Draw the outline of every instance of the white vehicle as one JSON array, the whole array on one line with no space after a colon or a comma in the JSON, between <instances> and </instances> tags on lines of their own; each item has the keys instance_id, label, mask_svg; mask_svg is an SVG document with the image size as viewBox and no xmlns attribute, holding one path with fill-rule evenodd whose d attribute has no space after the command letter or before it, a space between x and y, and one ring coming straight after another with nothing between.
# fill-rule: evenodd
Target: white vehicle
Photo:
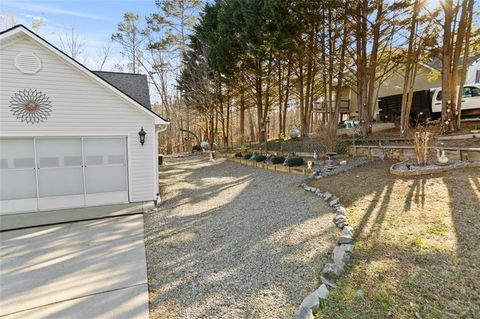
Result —
<instances>
[{"instance_id":1,"label":"white vehicle","mask_svg":"<svg viewBox=\"0 0 480 319\"><path fill-rule=\"evenodd\" d=\"M465 85L463 91L461 111L462 109L462 116L472 114L480 114L480 85ZM432 109L432 113L441 113L442 107L442 92L441 88L432 89L432 102L431 107Z\"/></svg>"}]
</instances>

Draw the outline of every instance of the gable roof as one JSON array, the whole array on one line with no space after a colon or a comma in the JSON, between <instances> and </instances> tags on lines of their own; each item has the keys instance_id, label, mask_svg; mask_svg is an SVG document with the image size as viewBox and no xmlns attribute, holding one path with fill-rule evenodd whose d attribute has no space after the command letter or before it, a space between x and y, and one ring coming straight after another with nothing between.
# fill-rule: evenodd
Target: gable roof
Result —
<instances>
[{"instance_id":1,"label":"gable roof","mask_svg":"<svg viewBox=\"0 0 480 319\"><path fill-rule=\"evenodd\" d=\"M424 64L436 70L441 71L442 69L442 61L440 58L436 58L429 61ZM473 55L469 56L467 61L469 67L473 64L478 60L480 59L480 53L474 53ZM460 66L463 66L463 59L460 59L459 64L460 62Z\"/></svg>"},{"instance_id":2,"label":"gable roof","mask_svg":"<svg viewBox=\"0 0 480 319\"><path fill-rule=\"evenodd\" d=\"M163 118L139 102L122 90L95 73L82 64L75 60L53 45L23 25L21 24L0 32L0 40L8 42L9 38L13 42L15 41L23 35L27 36L33 40L75 67L80 71L94 80L101 85L111 90L115 94L130 103L129 104L152 117L155 124L164 125L170 124L169 121Z\"/></svg>"},{"instance_id":3,"label":"gable roof","mask_svg":"<svg viewBox=\"0 0 480 319\"><path fill-rule=\"evenodd\" d=\"M145 107L151 110L151 105L149 93L148 82L147 75L142 74L126 73L117 72L97 71L92 71L92 72L120 90Z\"/></svg>"}]
</instances>

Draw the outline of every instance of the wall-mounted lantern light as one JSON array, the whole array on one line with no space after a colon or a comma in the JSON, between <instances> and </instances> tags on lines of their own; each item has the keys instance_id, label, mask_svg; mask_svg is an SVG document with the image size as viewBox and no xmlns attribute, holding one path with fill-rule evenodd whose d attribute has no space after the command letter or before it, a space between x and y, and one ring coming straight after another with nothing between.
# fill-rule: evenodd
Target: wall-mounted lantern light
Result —
<instances>
[{"instance_id":1,"label":"wall-mounted lantern light","mask_svg":"<svg viewBox=\"0 0 480 319\"><path fill-rule=\"evenodd\" d=\"M143 146L145 142L145 137L147 133L144 131L143 126L140 131L138 133L140 140L141 145Z\"/></svg>"}]
</instances>

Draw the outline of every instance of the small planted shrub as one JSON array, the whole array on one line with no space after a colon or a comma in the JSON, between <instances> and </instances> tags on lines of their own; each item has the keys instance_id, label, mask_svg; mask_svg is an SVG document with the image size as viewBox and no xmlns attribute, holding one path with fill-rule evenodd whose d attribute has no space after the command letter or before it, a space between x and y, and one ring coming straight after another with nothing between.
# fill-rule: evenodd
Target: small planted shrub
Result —
<instances>
[{"instance_id":1,"label":"small planted shrub","mask_svg":"<svg viewBox=\"0 0 480 319\"><path fill-rule=\"evenodd\" d=\"M283 164L285 161L285 157L281 156L273 156L271 160L272 164Z\"/></svg>"},{"instance_id":2,"label":"small planted shrub","mask_svg":"<svg viewBox=\"0 0 480 319\"><path fill-rule=\"evenodd\" d=\"M250 153L245 153L247 154L243 155L243 157L245 160L249 160L252 156L254 154Z\"/></svg>"},{"instance_id":3,"label":"small planted shrub","mask_svg":"<svg viewBox=\"0 0 480 319\"><path fill-rule=\"evenodd\" d=\"M255 159L257 163L258 162L265 162L267 158L265 155L257 155Z\"/></svg>"},{"instance_id":4,"label":"small planted shrub","mask_svg":"<svg viewBox=\"0 0 480 319\"><path fill-rule=\"evenodd\" d=\"M288 165L286 166L293 167L300 166L304 164L304 162L303 158L299 157L290 157L289 159L288 157L286 164Z\"/></svg>"},{"instance_id":5,"label":"small planted shrub","mask_svg":"<svg viewBox=\"0 0 480 319\"><path fill-rule=\"evenodd\" d=\"M243 156L244 155L240 152L238 152L235 154L235 158L242 158Z\"/></svg>"}]
</instances>

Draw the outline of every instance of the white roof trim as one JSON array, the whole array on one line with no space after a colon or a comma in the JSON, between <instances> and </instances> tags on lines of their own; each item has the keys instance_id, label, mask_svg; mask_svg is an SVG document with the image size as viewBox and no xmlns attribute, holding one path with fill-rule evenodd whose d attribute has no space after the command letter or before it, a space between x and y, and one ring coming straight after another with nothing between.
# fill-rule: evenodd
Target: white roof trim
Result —
<instances>
[{"instance_id":1,"label":"white roof trim","mask_svg":"<svg viewBox=\"0 0 480 319\"><path fill-rule=\"evenodd\" d=\"M154 124L165 125L171 124L169 122L164 120L151 111L147 109L124 93L113 86L101 78L97 76L87 68L75 60L71 58L55 47L22 25L20 25L0 34L0 41L4 41L6 39L15 35L24 34L61 58L75 67L80 71L98 83L109 89L117 95L135 107L139 110L153 118ZM5 43L6 47L11 43Z\"/></svg>"}]
</instances>

